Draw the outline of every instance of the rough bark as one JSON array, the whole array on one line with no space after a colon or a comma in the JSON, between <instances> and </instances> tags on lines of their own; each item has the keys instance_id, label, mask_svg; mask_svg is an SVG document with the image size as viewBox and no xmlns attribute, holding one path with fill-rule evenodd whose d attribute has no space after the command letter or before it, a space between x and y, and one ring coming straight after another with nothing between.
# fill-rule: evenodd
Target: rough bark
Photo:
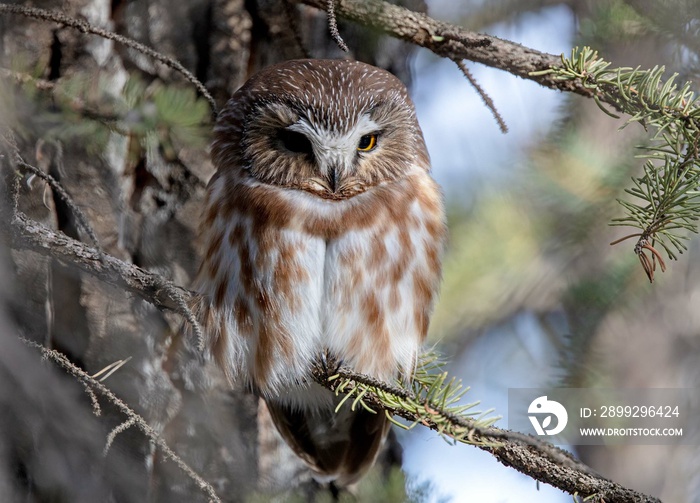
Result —
<instances>
[{"instance_id":1,"label":"rough bark","mask_svg":"<svg viewBox=\"0 0 700 503\"><path fill-rule=\"evenodd\" d=\"M281 60L304 56L310 49L316 57L337 56L337 47L327 39L324 14L312 9L301 10L280 0L238 0L148 1L70 0L60 3L60 13L78 21L61 23L19 16L7 7L0 16L0 57L3 70L2 92L11 102L0 101L2 126L13 131L20 157L60 183L93 228L101 251L80 242L91 242L69 204L43 180L25 170L19 184L17 217L4 220L3 255L11 281L4 300L15 322L3 327L5 339L21 335L64 353L91 374L120 359L132 358L108 380L109 387L148 421L195 471L214 483L222 500L241 501L253 490L286 490L310 478L303 464L288 452L263 414L258 422L258 399L242 390L231 390L203 359L195 341L181 341L183 302L190 294L176 285L189 285L197 264L196 233L204 187L213 170L205 148L192 148L114 129L98 141L90 132L66 134L80 119L110 122L109 99L119 100L125 81L136 74L148 84L188 85L173 65L163 64L137 50L93 34L105 29L128 37L182 63L185 69L204 82L219 107L258 68ZM0 475L7 484L7 494L42 500L56 494L68 501L106 501L109 495L120 501L204 501L208 497L172 463L166 462L145 436L131 427L116 437L107 457L101 455L107 432L126 421L121 411L103 402L103 419L94 418L79 385L43 369L33 392L12 401L12 384L24 378L20 367L7 368L4 357L0 369L8 374L1 387L4 412L18 419L30 409L41 435L16 420L0 433L0 450L10 453ZM355 27L347 39L373 62L389 67L406 68L407 44L388 43L397 51L376 51L388 38L368 35L366 29ZM92 84L95 98L72 103L74 118L52 113L62 85L76 77ZM17 164L11 148L3 144L4 204L11 204ZM60 447L74 451L81 464L62 466L53 453ZM26 349L9 339L3 357L21 353L22 362L32 360ZM51 430L73 423L80 441L56 435ZM50 402L42 415L44 390L55 389L61 407ZM32 8L57 9L56 1L34 1ZM83 481L84 466L90 466L89 477ZM84 30L82 23L89 22L96 30ZM26 367L31 372L41 364L37 361ZM25 476L11 478L14 469Z\"/></svg>"}]
</instances>

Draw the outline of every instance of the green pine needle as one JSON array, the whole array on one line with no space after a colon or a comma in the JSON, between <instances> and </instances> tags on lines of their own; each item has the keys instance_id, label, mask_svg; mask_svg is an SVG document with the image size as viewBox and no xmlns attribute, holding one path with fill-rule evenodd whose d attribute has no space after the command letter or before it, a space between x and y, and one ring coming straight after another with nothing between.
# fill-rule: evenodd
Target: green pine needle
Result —
<instances>
[{"instance_id":1,"label":"green pine needle","mask_svg":"<svg viewBox=\"0 0 700 503\"><path fill-rule=\"evenodd\" d=\"M434 353L430 352L420 357L412 380L407 387L400 380L391 386L368 376L355 373L345 368L340 368L335 375L328 377L318 375L317 379L332 383L332 388L337 395L345 395L338 404L336 411L350 402L353 411L359 406L376 414L377 408L383 408L387 417L391 422L404 429L411 429L418 424L423 424L437 431L441 436L464 443L478 445L491 445L494 441L488 441L472 433L492 426L500 417L490 417L491 410L483 412L471 411L479 402L464 404L460 403L468 389L458 379L451 377L443 370L445 363ZM409 420L408 424L396 420L394 416Z\"/></svg>"},{"instance_id":2,"label":"green pine needle","mask_svg":"<svg viewBox=\"0 0 700 503\"><path fill-rule=\"evenodd\" d=\"M653 247L657 242L671 259L686 250L687 233L698 233L697 221L700 215L700 199L698 189L700 181L700 109L698 98L689 81L679 87L676 73L666 77L664 66L656 66L649 70L628 67L612 68L610 63L600 58L595 50L585 47L573 49L570 57L561 56L562 66L545 71L560 80L577 80L592 91L596 103L607 115L618 116L602 104L612 104L617 111L629 116L622 128L631 123L640 123L650 134L649 144L641 147L641 157L647 159L643 167L643 174L632 179L633 187L625 190L633 200L618 200L627 214L612 221L610 225L635 227L641 231L615 242L619 242L629 237L639 237L634 249L651 281L658 261L665 270L661 256ZM651 258L646 257L645 253L651 253Z\"/></svg>"}]
</instances>

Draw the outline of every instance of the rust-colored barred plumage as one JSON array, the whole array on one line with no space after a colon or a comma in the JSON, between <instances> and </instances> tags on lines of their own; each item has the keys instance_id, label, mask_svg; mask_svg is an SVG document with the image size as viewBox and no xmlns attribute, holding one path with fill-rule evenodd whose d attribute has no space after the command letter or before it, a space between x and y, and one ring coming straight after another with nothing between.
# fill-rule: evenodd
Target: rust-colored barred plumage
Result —
<instances>
[{"instance_id":1,"label":"rust-colored barred plumage","mask_svg":"<svg viewBox=\"0 0 700 503\"><path fill-rule=\"evenodd\" d=\"M389 381L412 373L419 347L425 337L438 286L445 235L444 214L439 190L428 174L430 166L422 134L405 87L388 72L357 62L324 60L297 60L270 67L251 78L230 100L218 119L211 155L218 171L209 184L202 229L204 253L197 285L207 300L205 321L213 355L230 380L245 379L266 402L277 427L293 449L320 475L341 484L352 483L371 465L389 428L384 416L344 409L335 415L336 397L310 380L310 367L326 352L358 371Z\"/></svg>"}]
</instances>

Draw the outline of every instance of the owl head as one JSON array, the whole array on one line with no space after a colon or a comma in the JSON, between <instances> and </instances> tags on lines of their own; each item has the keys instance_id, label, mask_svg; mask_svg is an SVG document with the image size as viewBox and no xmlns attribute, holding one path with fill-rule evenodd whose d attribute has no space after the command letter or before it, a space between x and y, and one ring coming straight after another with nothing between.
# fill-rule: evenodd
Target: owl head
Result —
<instances>
[{"instance_id":1,"label":"owl head","mask_svg":"<svg viewBox=\"0 0 700 503\"><path fill-rule=\"evenodd\" d=\"M234 94L220 114L216 124L212 156L221 176L247 177L264 184L306 191L324 199L341 200L360 194L381 183L398 179L415 169L429 170L429 160L421 130L416 119L414 107L403 84L390 73L360 62L337 60L292 60L265 69L255 75Z\"/></svg>"}]
</instances>

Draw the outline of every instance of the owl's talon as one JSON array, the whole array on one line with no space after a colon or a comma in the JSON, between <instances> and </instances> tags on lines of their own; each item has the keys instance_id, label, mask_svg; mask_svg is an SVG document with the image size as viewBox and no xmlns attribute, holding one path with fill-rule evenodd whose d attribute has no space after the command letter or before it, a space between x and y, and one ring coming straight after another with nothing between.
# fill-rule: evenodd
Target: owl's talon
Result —
<instances>
[{"instance_id":1,"label":"owl's talon","mask_svg":"<svg viewBox=\"0 0 700 503\"><path fill-rule=\"evenodd\" d=\"M329 377L335 375L342 366L342 360L333 355L327 350L326 350L321 353L320 363L323 370L326 376Z\"/></svg>"}]
</instances>

